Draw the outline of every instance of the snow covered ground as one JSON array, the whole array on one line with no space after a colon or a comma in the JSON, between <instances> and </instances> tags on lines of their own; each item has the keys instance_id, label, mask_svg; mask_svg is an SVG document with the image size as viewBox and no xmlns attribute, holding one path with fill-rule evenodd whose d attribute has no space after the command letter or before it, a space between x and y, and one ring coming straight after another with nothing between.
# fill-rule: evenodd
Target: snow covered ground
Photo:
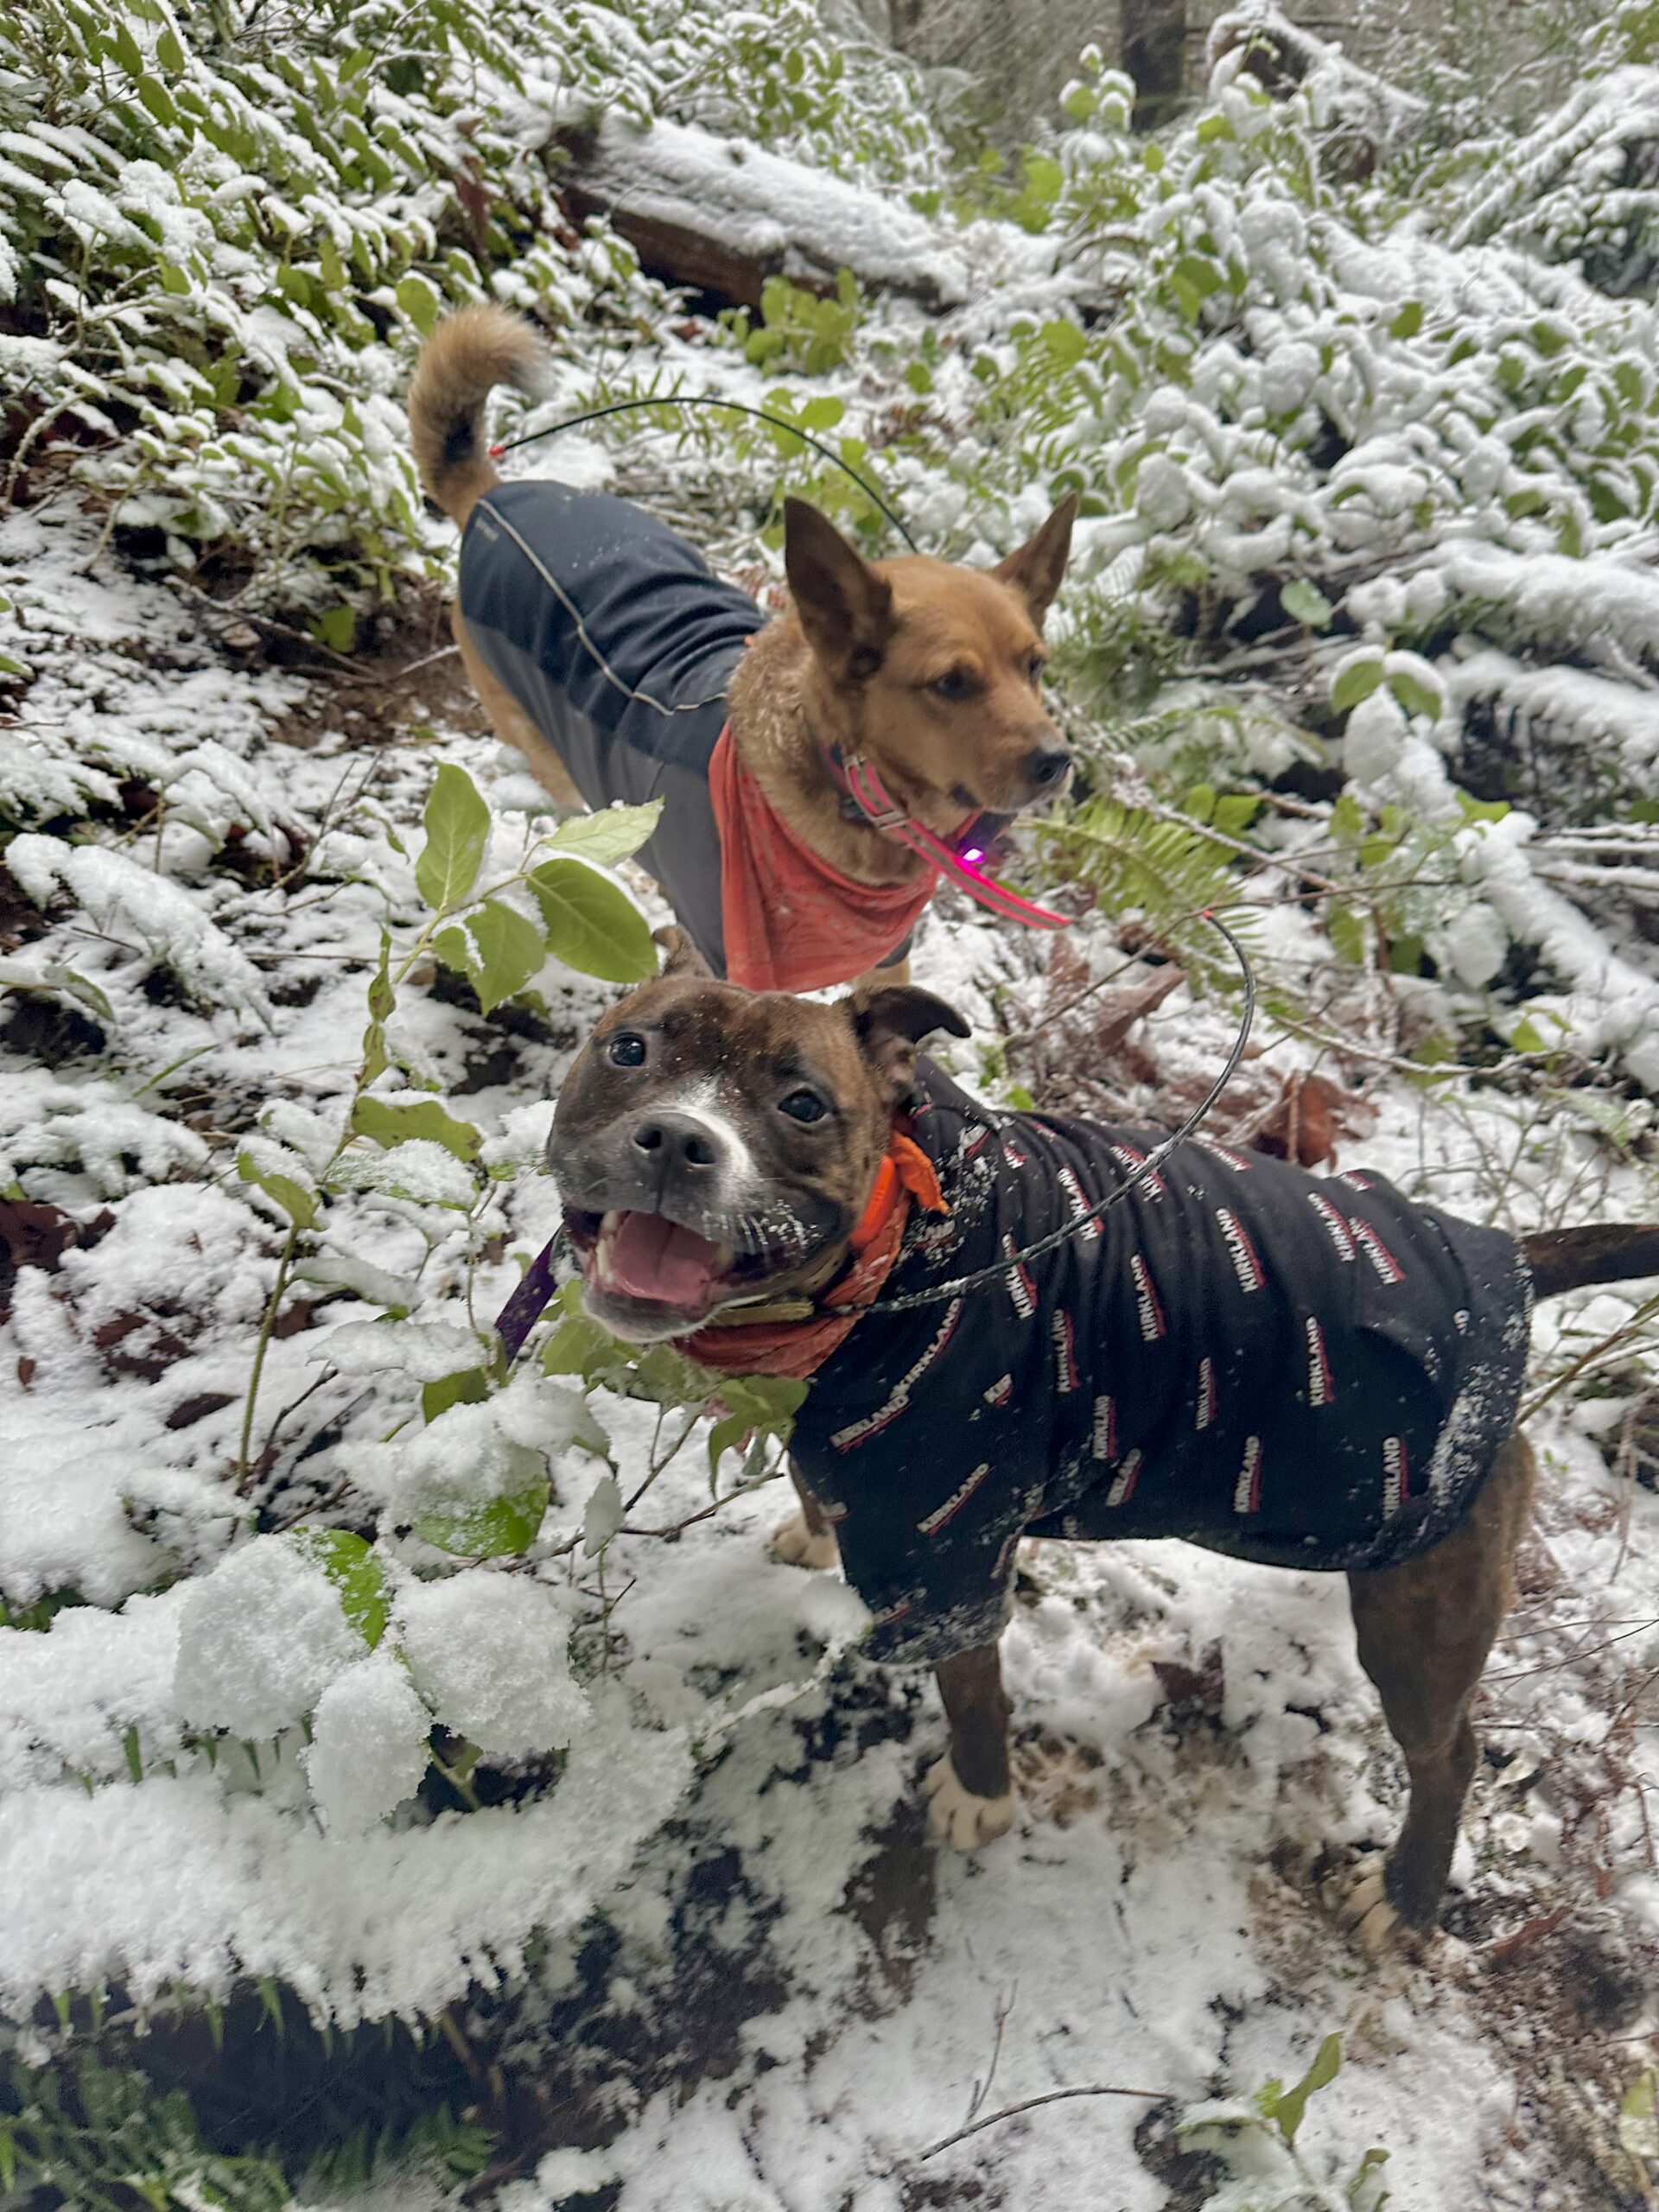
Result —
<instances>
[{"instance_id":1,"label":"snow covered ground","mask_svg":"<svg viewBox=\"0 0 1659 2212\"><path fill-rule=\"evenodd\" d=\"M8 976L70 969L101 1001L12 994L0 1138L27 1199L93 1226L15 1278L4 1329L0 1575L13 1608L71 1589L89 1602L0 1635L3 1992L15 2019L44 1991L227 1992L238 1975L272 1975L338 2018L432 2012L505 1973L513 1986L475 2018L565 2122L501 2198L508 2207L792 2208L1199 2203L1223 2177L1169 2133L1190 2108L1299 2073L1332 2031L1345 2060L1298 2140L1308 2171L1343 2184L1375 2143L1400 2204L1573 2207L1634 2201L1613 2115L1647 2049L1659 1906L1649 1819L1659 1501L1605 1466L1621 1398L1539 1422L1548 1473L1515 1618L1482 1700L1486 1744L1443 1945L1430 1968L1373 1971L1347 1948L1320 1889L1398 1819L1401 1776L1353 1656L1341 1586L1160 1544L1119 1551L1032 1545L1007 1650L1024 1802L1017 1832L974 1860L926 1840L916 1785L943 1732L931 1688L858 1659L858 1606L838 1584L768 1560L778 1487L741 1499L669 1543L619 1536L607 1554L616 1643L556 1789L340 1835L308 1816L299 1732L255 1772L226 1738L213 1764L178 1664L181 1624L232 1535L318 1519L372 1524L381 1439L405 1410L363 1326L402 1282L413 1321L465 1336L467 1234L410 1198L344 1194L270 1345L245 1497L229 1480L280 1224L235 1173L238 1139L279 1101L324 1114L350 1084L380 917L414 913L408 859L435 760L464 763L493 801L503 852L522 836L524 782L439 667L415 688L375 687L368 729L347 725L352 689L233 665L157 586L87 559L89 530L63 509L14 518L0 540L0 572L38 670L29 709L80 776L170 794L161 821L73 850L108 853L107 880L54 901L43 863L7 908ZM402 1033L510 1173L479 1217L474 1310L487 1316L551 1224L554 1194L531 1163L550 1090L606 988L550 971L543 1015L480 1018L429 974L399 995ZM1478 1213L1602 1212L1639 1188L1581 1136L1551 1143L1499 1093L1465 1092L1455 1112L1388 1077L1367 1087L1375 1124L1342 1153ZM990 979L1042 1007L1033 956L948 906L928 921L917 969L993 1035ZM1229 1023L1179 993L1133 1032L1151 1081L1214 1065ZM577 1525L602 1465L574 1445L560 1456L542 1552ZM689 1448L651 1492L652 1526L696 1515L708 1498L701 1452ZM626 1491L652 1449L652 1408L599 1395ZM925 2156L966 2121L1065 2085L1146 2091L1051 2104ZM1607 1296L1572 1316L1586 1344L1629 1311Z\"/></svg>"}]
</instances>

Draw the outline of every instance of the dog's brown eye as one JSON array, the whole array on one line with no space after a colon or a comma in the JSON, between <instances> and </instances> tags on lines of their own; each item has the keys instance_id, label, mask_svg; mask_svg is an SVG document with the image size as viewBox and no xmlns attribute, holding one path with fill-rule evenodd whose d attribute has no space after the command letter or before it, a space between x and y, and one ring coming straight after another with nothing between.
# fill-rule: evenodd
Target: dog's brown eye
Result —
<instances>
[{"instance_id":1,"label":"dog's brown eye","mask_svg":"<svg viewBox=\"0 0 1659 2212\"><path fill-rule=\"evenodd\" d=\"M632 1068L642 1065L646 1058L646 1046L644 1039L636 1033L622 1032L609 1039L606 1050L607 1058L612 1065L620 1067Z\"/></svg>"},{"instance_id":2,"label":"dog's brown eye","mask_svg":"<svg viewBox=\"0 0 1659 2212\"><path fill-rule=\"evenodd\" d=\"M816 1123L826 1117L830 1109L821 1097L811 1090L803 1087L786 1095L779 1103L779 1110L797 1122L805 1124Z\"/></svg>"},{"instance_id":3,"label":"dog's brown eye","mask_svg":"<svg viewBox=\"0 0 1659 2212\"><path fill-rule=\"evenodd\" d=\"M1029 658L1027 665L1028 678L1034 688L1040 684L1046 664L1045 656L1033 652Z\"/></svg>"},{"instance_id":4,"label":"dog's brown eye","mask_svg":"<svg viewBox=\"0 0 1659 2212\"><path fill-rule=\"evenodd\" d=\"M932 680L930 688L937 696L950 701L959 702L973 696L977 690L977 682L971 671L957 666Z\"/></svg>"}]
</instances>

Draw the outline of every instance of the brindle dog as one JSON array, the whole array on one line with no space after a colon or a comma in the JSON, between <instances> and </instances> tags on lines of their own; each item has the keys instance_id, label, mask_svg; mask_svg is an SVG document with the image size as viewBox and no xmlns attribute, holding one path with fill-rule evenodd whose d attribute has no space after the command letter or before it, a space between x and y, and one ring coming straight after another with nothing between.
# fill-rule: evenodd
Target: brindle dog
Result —
<instances>
[{"instance_id":1,"label":"brindle dog","mask_svg":"<svg viewBox=\"0 0 1659 2212\"><path fill-rule=\"evenodd\" d=\"M563 1084L549 1148L593 1315L631 1339L685 1338L736 1301L820 1294L841 1272L893 1123L914 1082L918 1040L936 1027L965 1034L961 1020L943 1001L912 988L864 987L834 1005L745 992L692 972L695 957L680 946L664 974L605 1014ZM1367 1870L1350 1900L1349 1914L1368 1950L1433 1927L1477 1753L1470 1704L1511 1593L1511 1563L1533 1496L1534 1456L1515 1433L1497 1450L1467 1516L1433 1548L1397 1566L1347 1577L1359 1654L1409 1771L1408 1815L1382 1868ZM951 1656L936 1669L949 1724L950 1751L929 1777L936 1827L965 1848L987 1840L1013 1821L1006 1699L995 1643ZM1659 1227L1605 1225L1527 1236L1522 1243L1538 1294L1659 1271ZM798 1471L804 1522L828 1563L835 1537ZM860 1323L849 1343L884 1325L875 1317Z\"/></svg>"}]
</instances>

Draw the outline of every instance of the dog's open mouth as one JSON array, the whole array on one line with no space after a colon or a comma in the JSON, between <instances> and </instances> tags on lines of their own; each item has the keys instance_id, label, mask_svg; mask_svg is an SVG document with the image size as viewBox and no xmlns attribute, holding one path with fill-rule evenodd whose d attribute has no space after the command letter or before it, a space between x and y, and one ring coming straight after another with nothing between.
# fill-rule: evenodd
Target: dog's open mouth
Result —
<instances>
[{"instance_id":1,"label":"dog's open mouth","mask_svg":"<svg viewBox=\"0 0 1659 2212\"><path fill-rule=\"evenodd\" d=\"M587 1287L609 1305L672 1323L676 1329L695 1327L718 1306L743 1293L747 1280L763 1273L765 1263L737 1255L729 1245L721 1244L659 1213L613 1209L601 1214L570 1210L566 1217L568 1234L582 1261Z\"/></svg>"}]
</instances>

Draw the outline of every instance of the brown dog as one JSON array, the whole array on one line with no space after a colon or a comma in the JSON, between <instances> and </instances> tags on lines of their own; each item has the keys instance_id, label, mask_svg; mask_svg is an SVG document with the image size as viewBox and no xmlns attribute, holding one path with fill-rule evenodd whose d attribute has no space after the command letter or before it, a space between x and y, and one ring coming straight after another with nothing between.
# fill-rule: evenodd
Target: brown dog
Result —
<instances>
[{"instance_id":1,"label":"brown dog","mask_svg":"<svg viewBox=\"0 0 1659 2212\"><path fill-rule=\"evenodd\" d=\"M665 823L643 856L712 969L756 987L814 988L903 959L910 930L938 879L928 861L861 812L840 766L856 756L872 764L900 810L954 844L982 817L1005 817L1065 788L1071 758L1040 699L1043 620L1064 575L1077 503L1068 496L1027 543L988 572L918 556L869 563L813 507L786 502L785 564L795 611L766 625L753 602L715 579L692 549L628 503L543 481L502 484L481 439L484 404L496 384L531 391L541 379L543 343L528 324L497 307L473 307L446 321L424 348L408 400L414 448L426 492L464 531L454 632L467 671L499 736L521 750L536 778L563 804L666 798ZM720 752L728 721L734 761Z\"/></svg>"},{"instance_id":2,"label":"brown dog","mask_svg":"<svg viewBox=\"0 0 1659 2212\"><path fill-rule=\"evenodd\" d=\"M696 975L687 952L604 1017L562 1086L549 1150L592 1313L620 1335L672 1340L718 1370L811 1375L791 1448L807 1525L871 1606L873 1654L934 1663L950 1726L950 1753L927 1777L935 1828L968 1848L1003 1831L1014 1817L998 1649L1019 1535L1177 1535L1269 1562L1346 1571L1359 1653L1409 1770L1409 1812L1383 1867L1364 1874L1350 1910L1367 1948L1433 1925L1477 1751L1469 1706L1510 1593L1511 1558L1529 1511L1534 1462L1513 1425L1531 1295L1659 1271L1659 1228L1605 1226L1512 1239L1414 1205L1367 1174L1319 1179L1273 1160L1189 1141L1148 1168L1147 1135L980 1109L916 1053L921 1035L963 1025L941 1001L911 988L866 988L831 1006L748 994ZM897 1292L927 1302L859 1317Z\"/></svg>"}]
</instances>

